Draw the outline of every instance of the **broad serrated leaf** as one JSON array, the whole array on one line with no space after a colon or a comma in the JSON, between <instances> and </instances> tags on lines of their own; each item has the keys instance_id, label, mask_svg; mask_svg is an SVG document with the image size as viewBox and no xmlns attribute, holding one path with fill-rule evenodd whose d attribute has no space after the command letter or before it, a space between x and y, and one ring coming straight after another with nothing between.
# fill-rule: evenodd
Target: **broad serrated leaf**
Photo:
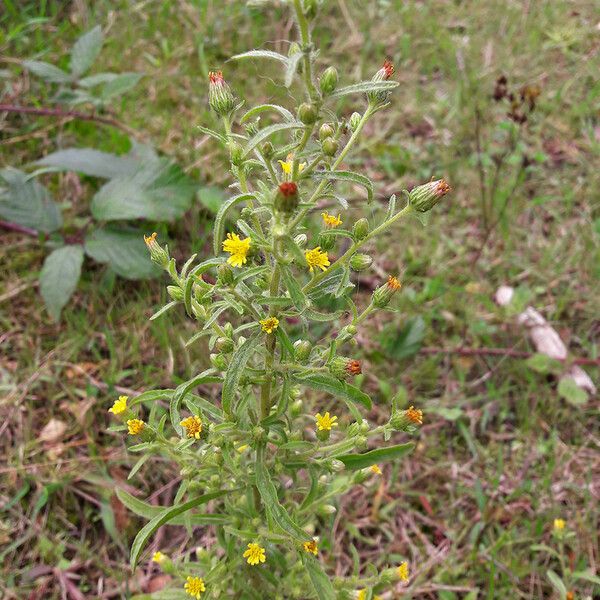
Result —
<instances>
[{"instance_id":1,"label":"broad serrated leaf","mask_svg":"<svg viewBox=\"0 0 600 600\"><path fill-rule=\"evenodd\" d=\"M72 82L72 76L61 69L47 62L32 60L26 60L21 63L28 71L50 83L61 83L65 84Z\"/></svg>"},{"instance_id":2,"label":"broad serrated leaf","mask_svg":"<svg viewBox=\"0 0 600 600\"><path fill-rule=\"evenodd\" d=\"M110 179L134 174L140 168L140 161L129 155L121 156L88 148L71 148L52 153L34 163L39 166L48 167L58 170L74 171L90 176Z\"/></svg>"},{"instance_id":3,"label":"broad serrated leaf","mask_svg":"<svg viewBox=\"0 0 600 600\"><path fill-rule=\"evenodd\" d=\"M8 221L32 228L40 232L50 233L62 227L62 217L59 207L53 200L47 189L21 171L12 168L0 169L0 217Z\"/></svg>"},{"instance_id":4,"label":"broad serrated leaf","mask_svg":"<svg viewBox=\"0 0 600 600\"><path fill-rule=\"evenodd\" d=\"M52 320L58 321L62 310L69 300L75 290L81 274L81 268L84 254L82 245L69 245L57 249L47 256L40 274L40 291Z\"/></svg>"},{"instance_id":5,"label":"broad serrated leaf","mask_svg":"<svg viewBox=\"0 0 600 600\"><path fill-rule=\"evenodd\" d=\"M105 184L94 196L91 208L93 216L100 221L143 218L152 220L171 221L180 217L189 209L196 190L196 184L182 170L179 166L166 159L161 159L155 163L145 164L132 174L114 178Z\"/></svg>"},{"instance_id":6,"label":"broad serrated leaf","mask_svg":"<svg viewBox=\"0 0 600 600\"><path fill-rule=\"evenodd\" d=\"M216 491L193 499L183 504L164 509L161 513L157 515L142 528L136 536L132 545L130 559L132 569L136 566L140 555L148 540L159 527L169 522L176 517L196 507L232 492L230 491Z\"/></svg>"},{"instance_id":7,"label":"broad serrated leaf","mask_svg":"<svg viewBox=\"0 0 600 600\"><path fill-rule=\"evenodd\" d=\"M369 396L354 386L338 379L331 375L326 373L312 373L310 374L301 376L297 375L295 379L298 384L306 386L316 390L325 392L362 405L367 409L371 409L372 403Z\"/></svg>"},{"instance_id":8,"label":"broad serrated leaf","mask_svg":"<svg viewBox=\"0 0 600 600\"><path fill-rule=\"evenodd\" d=\"M402 457L411 452L414 448L414 443L410 442L408 443L381 448L358 454L342 454L334 457L344 463L347 469L352 470L356 470L366 468L378 463L395 460Z\"/></svg>"},{"instance_id":9,"label":"broad serrated leaf","mask_svg":"<svg viewBox=\"0 0 600 600\"><path fill-rule=\"evenodd\" d=\"M288 57L279 53L273 51L263 50L253 50L232 56L230 60L237 60L247 58L264 58L269 59L276 60L285 64L288 62Z\"/></svg>"},{"instance_id":10,"label":"broad serrated leaf","mask_svg":"<svg viewBox=\"0 0 600 600\"><path fill-rule=\"evenodd\" d=\"M102 99L106 101L123 94L135 87L144 74L132 72L128 72L126 73L121 73L109 81L106 82L103 86L100 93Z\"/></svg>"},{"instance_id":11,"label":"broad serrated leaf","mask_svg":"<svg viewBox=\"0 0 600 600\"><path fill-rule=\"evenodd\" d=\"M276 488L270 477L268 470L265 464L264 454L265 450L264 446L258 446L256 453L255 471L256 479L256 486L264 503L266 511L276 525L285 533L294 539L301 543L312 540L311 538L291 517L283 505L279 502Z\"/></svg>"},{"instance_id":12,"label":"broad serrated leaf","mask_svg":"<svg viewBox=\"0 0 600 600\"><path fill-rule=\"evenodd\" d=\"M228 199L222 203L218 210L213 227L213 250L215 255L219 255L221 253L222 249L221 245L224 238L224 230L226 222L227 213L232 207L241 202L250 200L255 198L254 194L240 194Z\"/></svg>"},{"instance_id":13,"label":"broad serrated leaf","mask_svg":"<svg viewBox=\"0 0 600 600\"><path fill-rule=\"evenodd\" d=\"M289 121L291 122L279 123L271 125L262 129L253 136L247 143L244 149L244 155L246 156L258 145L274 134L278 132L293 129L300 129L305 127L305 125L298 121Z\"/></svg>"},{"instance_id":14,"label":"broad serrated leaf","mask_svg":"<svg viewBox=\"0 0 600 600\"><path fill-rule=\"evenodd\" d=\"M143 240L143 233L135 230L125 230L107 227L94 230L85 237L85 253L98 262L106 264L118 275L124 278L133 280L151 278L160 274L160 269L151 262L148 250Z\"/></svg>"},{"instance_id":15,"label":"broad serrated leaf","mask_svg":"<svg viewBox=\"0 0 600 600\"><path fill-rule=\"evenodd\" d=\"M295 120L293 114L289 111L283 107L278 105L272 104L263 104L252 108L243 115L240 121L242 123L251 118L263 112L271 110L279 113L286 121L290 122Z\"/></svg>"},{"instance_id":16,"label":"broad serrated leaf","mask_svg":"<svg viewBox=\"0 0 600 600\"><path fill-rule=\"evenodd\" d=\"M314 179L324 179L330 181L334 180L355 183L364 187L367 193L367 201L370 203L373 199L373 185L369 178L361 174L350 171L318 171L313 174Z\"/></svg>"},{"instance_id":17,"label":"broad serrated leaf","mask_svg":"<svg viewBox=\"0 0 600 600\"><path fill-rule=\"evenodd\" d=\"M224 379L222 391L222 409L227 416L231 416L232 409L239 386L240 381L246 366L261 338L256 332L252 337L248 338L241 346L236 349L232 356L230 364Z\"/></svg>"},{"instance_id":18,"label":"broad serrated leaf","mask_svg":"<svg viewBox=\"0 0 600 600\"><path fill-rule=\"evenodd\" d=\"M361 82L337 89L330 96L330 98L337 98L352 94L382 91L391 91L399 85L398 82L382 80L377 82L369 81Z\"/></svg>"},{"instance_id":19,"label":"broad serrated leaf","mask_svg":"<svg viewBox=\"0 0 600 600\"><path fill-rule=\"evenodd\" d=\"M70 67L72 74L78 77L85 73L92 66L102 47L103 41L103 34L100 26L96 26L91 30L80 37L75 43L71 51Z\"/></svg>"}]
</instances>

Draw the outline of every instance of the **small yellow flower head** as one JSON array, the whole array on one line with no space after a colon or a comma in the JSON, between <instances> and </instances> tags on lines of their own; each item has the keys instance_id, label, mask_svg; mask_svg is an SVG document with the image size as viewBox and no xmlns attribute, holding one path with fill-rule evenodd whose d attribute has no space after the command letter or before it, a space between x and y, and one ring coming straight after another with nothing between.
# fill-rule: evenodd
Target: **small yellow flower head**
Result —
<instances>
[{"instance_id":1,"label":"small yellow flower head","mask_svg":"<svg viewBox=\"0 0 600 600\"><path fill-rule=\"evenodd\" d=\"M266 332L267 334L271 334L278 328L279 322L277 317L269 317L265 319L259 321L263 332Z\"/></svg>"},{"instance_id":2,"label":"small yellow flower head","mask_svg":"<svg viewBox=\"0 0 600 600\"><path fill-rule=\"evenodd\" d=\"M193 415L184 419L179 424L186 429L186 437L191 438L199 439L202 431L202 423L201 419L197 415Z\"/></svg>"},{"instance_id":3,"label":"small yellow flower head","mask_svg":"<svg viewBox=\"0 0 600 600\"><path fill-rule=\"evenodd\" d=\"M166 555L159 551L156 551L153 555L152 560L153 562L160 563L166 559Z\"/></svg>"},{"instance_id":4,"label":"small yellow flower head","mask_svg":"<svg viewBox=\"0 0 600 600\"><path fill-rule=\"evenodd\" d=\"M148 236L144 235L144 240L149 249L150 248L151 248L157 237L157 233L155 232Z\"/></svg>"},{"instance_id":5,"label":"small yellow flower head","mask_svg":"<svg viewBox=\"0 0 600 600\"><path fill-rule=\"evenodd\" d=\"M266 561L265 549L256 543L249 543L247 547L248 549L243 553L243 557L247 559L247 563L253 566Z\"/></svg>"},{"instance_id":6,"label":"small yellow flower head","mask_svg":"<svg viewBox=\"0 0 600 600\"><path fill-rule=\"evenodd\" d=\"M407 562L403 562L398 566L397 570L397 574L400 580L405 582L409 580L409 569L408 564Z\"/></svg>"},{"instance_id":7,"label":"small yellow flower head","mask_svg":"<svg viewBox=\"0 0 600 600\"><path fill-rule=\"evenodd\" d=\"M401 287L401 283L395 276L389 275L391 276L388 276L387 284L392 290L396 291L400 289Z\"/></svg>"},{"instance_id":8,"label":"small yellow flower head","mask_svg":"<svg viewBox=\"0 0 600 600\"><path fill-rule=\"evenodd\" d=\"M565 520L559 518L555 519L554 520L553 526L555 531L561 531L565 529L566 524Z\"/></svg>"},{"instance_id":9,"label":"small yellow flower head","mask_svg":"<svg viewBox=\"0 0 600 600\"><path fill-rule=\"evenodd\" d=\"M307 553L311 553L316 556L317 556L318 552L318 546L317 542L314 538L313 540L306 542L303 543L303 547L304 549Z\"/></svg>"},{"instance_id":10,"label":"small yellow flower head","mask_svg":"<svg viewBox=\"0 0 600 600\"><path fill-rule=\"evenodd\" d=\"M246 451L249 447L249 445L248 444L245 444L241 445L236 448L237 452L241 454L242 453Z\"/></svg>"},{"instance_id":11,"label":"small yellow flower head","mask_svg":"<svg viewBox=\"0 0 600 600\"><path fill-rule=\"evenodd\" d=\"M324 223L327 227L333 228L337 227L342 224L341 216L339 213L337 217L326 212L322 212L321 215L323 219Z\"/></svg>"},{"instance_id":12,"label":"small yellow flower head","mask_svg":"<svg viewBox=\"0 0 600 600\"><path fill-rule=\"evenodd\" d=\"M185 583L184 588L186 593L190 596L196 598L196 600L200 600L202 593L206 591L206 590L203 578L188 576Z\"/></svg>"},{"instance_id":13,"label":"small yellow flower head","mask_svg":"<svg viewBox=\"0 0 600 600\"><path fill-rule=\"evenodd\" d=\"M330 416L330 412L325 412L324 416L319 413L318 412L315 416L318 431L330 431L334 427L338 426L337 420L337 416Z\"/></svg>"},{"instance_id":14,"label":"small yellow flower head","mask_svg":"<svg viewBox=\"0 0 600 600\"><path fill-rule=\"evenodd\" d=\"M422 410L413 408L415 406L410 406L406 412L406 417L413 423L417 425L422 425L423 421L423 414Z\"/></svg>"},{"instance_id":15,"label":"small yellow flower head","mask_svg":"<svg viewBox=\"0 0 600 600\"><path fill-rule=\"evenodd\" d=\"M376 475L382 475L382 472L379 466L377 465L372 465L370 468L371 471Z\"/></svg>"},{"instance_id":16,"label":"small yellow flower head","mask_svg":"<svg viewBox=\"0 0 600 600\"><path fill-rule=\"evenodd\" d=\"M112 413L116 415L123 413L127 408L128 396L121 395L115 402L108 412Z\"/></svg>"},{"instance_id":17,"label":"small yellow flower head","mask_svg":"<svg viewBox=\"0 0 600 600\"><path fill-rule=\"evenodd\" d=\"M308 265L311 273L313 272L315 267L325 271L330 264L327 252L322 252L320 246L318 246L311 250L307 250L305 253L305 258Z\"/></svg>"},{"instance_id":18,"label":"small yellow flower head","mask_svg":"<svg viewBox=\"0 0 600 600\"><path fill-rule=\"evenodd\" d=\"M292 173L294 160L293 154L288 154L285 161L280 160L278 161L284 174L288 175ZM302 170L306 167L306 163L301 163L298 167L298 172L302 172Z\"/></svg>"},{"instance_id":19,"label":"small yellow flower head","mask_svg":"<svg viewBox=\"0 0 600 600\"><path fill-rule=\"evenodd\" d=\"M131 435L138 435L142 432L145 427L144 421L137 419L131 419L127 421L128 433Z\"/></svg>"},{"instance_id":20,"label":"small yellow flower head","mask_svg":"<svg viewBox=\"0 0 600 600\"><path fill-rule=\"evenodd\" d=\"M227 239L222 242L223 250L231 255L227 261L230 264L235 267L240 267L247 263L247 257L251 243L251 238L240 239L238 235L234 233L227 233Z\"/></svg>"}]
</instances>

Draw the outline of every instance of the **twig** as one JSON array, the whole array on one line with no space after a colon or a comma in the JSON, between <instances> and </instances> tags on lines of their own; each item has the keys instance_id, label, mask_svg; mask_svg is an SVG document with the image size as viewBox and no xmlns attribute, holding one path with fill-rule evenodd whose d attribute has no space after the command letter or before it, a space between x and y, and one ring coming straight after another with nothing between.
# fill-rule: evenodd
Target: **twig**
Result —
<instances>
[{"instance_id":1,"label":"twig","mask_svg":"<svg viewBox=\"0 0 600 600\"><path fill-rule=\"evenodd\" d=\"M100 116L92 113L85 113L76 111L48 108L39 108L16 105L4 104L0 104L0 112L7 112L27 114L32 114L42 116L52 116L62 118L72 118L80 120L96 122L111 126L122 130L135 137L139 137L139 133L113 118Z\"/></svg>"},{"instance_id":2,"label":"twig","mask_svg":"<svg viewBox=\"0 0 600 600\"><path fill-rule=\"evenodd\" d=\"M456 354L462 356L507 356L513 358L517 358L528 359L534 355L534 353L516 350L509 348L492 348L488 347L474 348L460 348L422 347L419 353L428 354ZM600 359L582 358L575 358L571 359L566 359L561 362L568 362L571 364L600 367Z\"/></svg>"},{"instance_id":3,"label":"twig","mask_svg":"<svg viewBox=\"0 0 600 600\"><path fill-rule=\"evenodd\" d=\"M25 234L32 236L38 236L38 231L34 229L14 223L2 220L0 220L0 227L7 230Z\"/></svg>"}]
</instances>

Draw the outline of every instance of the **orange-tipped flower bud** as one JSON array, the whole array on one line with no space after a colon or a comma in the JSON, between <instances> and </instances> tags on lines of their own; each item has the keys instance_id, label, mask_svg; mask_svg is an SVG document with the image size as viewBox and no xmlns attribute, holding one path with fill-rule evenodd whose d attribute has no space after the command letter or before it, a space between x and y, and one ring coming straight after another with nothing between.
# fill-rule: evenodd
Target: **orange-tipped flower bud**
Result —
<instances>
[{"instance_id":1,"label":"orange-tipped flower bud","mask_svg":"<svg viewBox=\"0 0 600 600\"><path fill-rule=\"evenodd\" d=\"M440 179L416 187L412 189L409 195L409 204L415 209L420 212L427 212L433 208L439 201L442 197L451 191L450 187L444 179Z\"/></svg>"},{"instance_id":2,"label":"orange-tipped flower bud","mask_svg":"<svg viewBox=\"0 0 600 600\"><path fill-rule=\"evenodd\" d=\"M296 182L281 182L275 192L274 206L276 211L288 214L292 213L298 205L298 190Z\"/></svg>"},{"instance_id":3,"label":"orange-tipped flower bud","mask_svg":"<svg viewBox=\"0 0 600 600\"><path fill-rule=\"evenodd\" d=\"M209 103L212 109L220 116L225 116L231 113L236 106L236 102L229 86L224 79L221 71L209 72Z\"/></svg>"},{"instance_id":4,"label":"orange-tipped flower bud","mask_svg":"<svg viewBox=\"0 0 600 600\"><path fill-rule=\"evenodd\" d=\"M389 303L394 295L401 287L400 281L395 276L389 276L387 282L376 289L373 294L372 301L374 306L378 308L385 308Z\"/></svg>"}]
</instances>

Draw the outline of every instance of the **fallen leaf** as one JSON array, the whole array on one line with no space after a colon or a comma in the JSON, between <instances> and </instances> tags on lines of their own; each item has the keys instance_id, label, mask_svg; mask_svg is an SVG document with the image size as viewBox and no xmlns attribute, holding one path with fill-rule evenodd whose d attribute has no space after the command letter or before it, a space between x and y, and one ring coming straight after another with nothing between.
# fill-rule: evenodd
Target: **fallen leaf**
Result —
<instances>
[{"instance_id":1,"label":"fallen leaf","mask_svg":"<svg viewBox=\"0 0 600 600\"><path fill-rule=\"evenodd\" d=\"M38 436L41 441L49 443L55 443L59 441L63 436L67 428L66 424L58 419L52 418L43 428Z\"/></svg>"}]
</instances>

